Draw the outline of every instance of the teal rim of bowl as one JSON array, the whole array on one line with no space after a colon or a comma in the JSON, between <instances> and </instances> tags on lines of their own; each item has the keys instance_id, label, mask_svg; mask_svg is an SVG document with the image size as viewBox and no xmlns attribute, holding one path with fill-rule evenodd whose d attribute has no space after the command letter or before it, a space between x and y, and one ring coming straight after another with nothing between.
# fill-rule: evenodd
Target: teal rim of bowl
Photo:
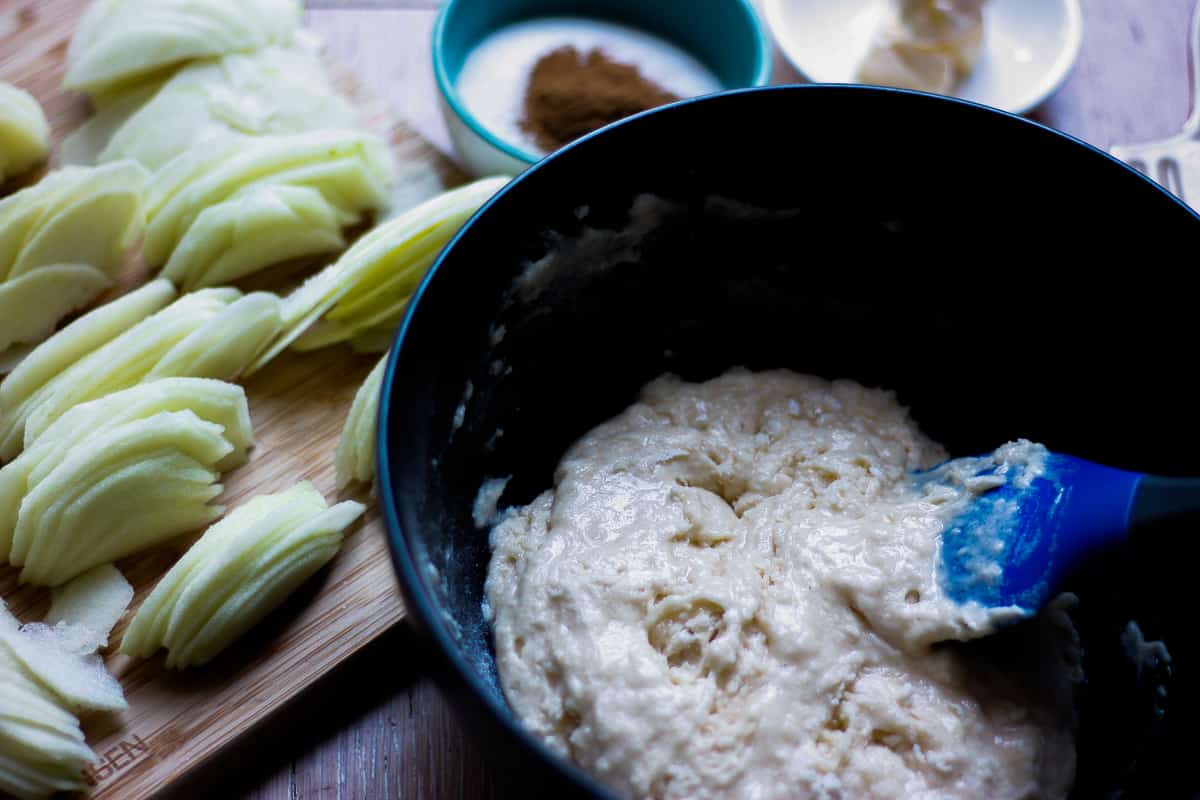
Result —
<instances>
[{"instance_id":1,"label":"teal rim of bowl","mask_svg":"<svg viewBox=\"0 0 1200 800\"><path fill-rule=\"evenodd\" d=\"M456 115L478 136L490 145L512 158L531 165L545 157L528 152L499 137L485 126L466 108L448 74L443 56L442 42L444 38L446 22L450 13L459 0L448 0L442 6L437 16L432 33L432 58L435 77L442 97ZM771 40L763 23L750 0L732 0L742 8L750 24L756 40L754 74L752 82L747 86L727 88L722 91L735 91L765 86L771 77L773 52ZM681 103L696 98L681 98Z\"/></svg>"}]
</instances>

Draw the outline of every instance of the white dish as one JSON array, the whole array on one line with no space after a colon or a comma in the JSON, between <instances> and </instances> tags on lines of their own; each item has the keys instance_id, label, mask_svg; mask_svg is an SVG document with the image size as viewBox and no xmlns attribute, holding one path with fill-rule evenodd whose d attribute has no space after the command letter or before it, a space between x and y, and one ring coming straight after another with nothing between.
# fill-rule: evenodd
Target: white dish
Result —
<instances>
[{"instance_id":1,"label":"white dish","mask_svg":"<svg viewBox=\"0 0 1200 800\"><path fill-rule=\"evenodd\" d=\"M974 72L954 89L953 96L1016 113L1026 113L1055 92L1068 75L1082 46L1083 24L1079 0L990 0L985 7L985 34L981 56ZM821 83L857 83L856 73L892 0L765 0L766 19L777 44L790 63L808 80Z\"/></svg>"}]
</instances>

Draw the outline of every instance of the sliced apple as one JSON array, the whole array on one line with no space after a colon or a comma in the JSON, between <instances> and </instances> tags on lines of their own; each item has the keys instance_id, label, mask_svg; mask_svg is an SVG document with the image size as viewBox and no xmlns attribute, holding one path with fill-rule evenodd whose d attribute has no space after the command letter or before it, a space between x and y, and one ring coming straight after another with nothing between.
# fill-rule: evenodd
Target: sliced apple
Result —
<instances>
[{"instance_id":1,"label":"sliced apple","mask_svg":"<svg viewBox=\"0 0 1200 800\"><path fill-rule=\"evenodd\" d=\"M5 414L0 419L0 457L11 460L72 407L149 380L167 377L207 377L219 379L234 379L277 335L280 326L278 298L266 292L243 296L234 288L213 288L190 293L79 359L15 404L4 403Z\"/></svg>"},{"instance_id":2,"label":"sliced apple","mask_svg":"<svg viewBox=\"0 0 1200 800\"><path fill-rule=\"evenodd\" d=\"M0 201L0 276L13 277L39 266L57 263L87 263L109 273L113 271L121 254L141 231L142 201L149 174L133 161L120 161L97 167L67 167L50 172L37 183ZM99 204L85 211L93 201ZM80 237L83 232L89 233L91 237ZM94 217L90 225L87 221L88 216Z\"/></svg>"},{"instance_id":3,"label":"sliced apple","mask_svg":"<svg viewBox=\"0 0 1200 800\"><path fill-rule=\"evenodd\" d=\"M123 255L141 232L143 219L143 199L149 175L139 164L126 160L94 167L69 167L52 174L38 184L11 197L8 201L33 204L41 211L32 219L19 250L13 253L8 277L15 277L40 266L62 263L82 263L91 265L112 276L121 264Z\"/></svg>"},{"instance_id":4,"label":"sliced apple","mask_svg":"<svg viewBox=\"0 0 1200 800\"><path fill-rule=\"evenodd\" d=\"M53 424L30 448L0 470L0 563L10 561L14 534L22 501L31 488L43 481L50 472L61 464L84 442L116 427L165 412L190 411L200 418L220 426L222 436L231 446L229 453L212 464L215 469L224 472L244 464L254 439L245 393L240 386L215 380L194 378L166 378L138 385L74 407Z\"/></svg>"},{"instance_id":5,"label":"sliced apple","mask_svg":"<svg viewBox=\"0 0 1200 800\"><path fill-rule=\"evenodd\" d=\"M0 376L10 373L16 369L23 361L36 347L36 345L27 343L12 345L0 354Z\"/></svg>"},{"instance_id":6,"label":"sliced apple","mask_svg":"<svg viewBox=\"0 0 1200 800\"><path fill-rule=\"evenodd\" d=\"M46 214L53 209L64 190L75 185L79 175L86 171L80 168L67 168L50 172L35 184L10 195L0 200L0 280L8 277L12 266L24 245Z\"/></svg>"},{"instance_id":7,"label":"sliced apple","mask_svg":"<svg viewBox=\"0 0 1200 800\"><path fill-rule=\"evenodd\" d=\"M214 315L168 351L146 375L145 380L176 376L191 376L221 379L237 377L242 371L281 330L281 302L277 296L268 292L256 292L238 298Z\"/></svg>"},{"instance_id":8,"label":"sliced apple","mask_svg":"<svg viewBox=\"0 0 1200 800\"><path fill-rule=\"evenodd\" d=\"M151 380L74 407L52 424L34 444L13 463L58 463L67 450L91 435L125 422L147 418L159 413L190 410L202 419L218 424L223 428L223 436L235 447L230 455L217 465L223 472L246 463L248 449L253 445L253 434L245 391L238 385L214 379L183 377L171 377Z\"/></svg>"},{"instance_id":9,"label":"sliced apple","mask_svg":"<svg viewBox=\"0 0 1200 800\"><path fill-rule=\"evenodd\" d=\"M314 186L340 197L347 197L379 207L386 203L386 187L395 170L389 152L379 137L356 130L340 129L296 134L247 138L241 146L231 149L222 143L217 156L202 152L178 158L159 174L160 182L148 200L148 223L143 251L144 260L151 266L163 264L202 210L225 200L244 187L256 182L291 183ZM288 176L288 171L308 169L310 173L322 164L327 174L304 174ZM336 162L341 169L331 172L330 162ZM364 179L370 191L364 195Z\"/></svg>"},{"instance_id":10,"label":"sliced apple","mask_svg":"<svg viewBox=\"0 0 1200 800\"><path fill-rule=\"evenodd\" d=\"M381 285L396 287L406 281L415 286L436 255L478 208L509 181L508 177L494 177L480 180L438 196L376 227L362 237L335 262L313 276L283 300L283 332L246 371L251 375L300 337L323 316L344 300L353 302L370 295ZM323 336L322 345L350 339L374 326L366 323L361 329L348 318L337 321L338 336ZM387 308L391 309L403 302L397 294L389 296ZM378 314L380 309L372 307L372 314Z\"/></svg>"},{"instance_id":11,"label":"sliced apple","mask_svg":"<svg viewBox=\"0 0 1200 800\"><path fill-rule=\"evenodd\" d=\"M301 8L295 0L96 0L85 13L68 48L64 87L94 94L111 91L188 60L232 52L244 52L290 41L301 21Z\"/></svg>"},{"instance_id":12,"label":"sliced apple","mask_svg":"<svg viewBox=\"0 0 1200 800\"><path fill-rule=\"evenodd\" d=\"M77 627L51 626L37 623L21 626L0 600L0 792L22 798L43 798L59 792L84 791L84 767L97 758L87 745L73 709L118 710L127 707L121 690L94 653L75 642Z\"/></svg>"},{"instance_id":13,"label":"sliced apple","mask_svg":"<svg viewBox=\"0 0 1200 800\"><path fill-rule=\"evenodd\" d=\"M129 708L120 685L106 669L101 659L94 653L80 654L64 644L59 629L37 623L18 627L0 620L0 647L8 648L8 653L39 683L59 699L66 708L91 711L121 711Z\"/></svg>"},{"instance_id":14,"label":"sliced apple","mask_svg":"<svg viewBox=\"0 0 1200 800\"><path fill-rule=\"evenodd\" d=\"M375 443L380 392L387 362L386 355L373 368L356 394L349 413L336 451L335 460L338 487L343 488L353 481L370 483L375 477Z\"/></svg>"},{"instance_id":15,"label":"sliced apple","mask_svg":"<svg viewBox=\"0 0 1200 800\"><path fill-rule=\"evenodd\" d=\"M303 490L293 489L278 494L254 496L209 529L160 580L153 591L141 605L126 630L120 649L123 653L147 657L161 646L150 641L162 635L176 606L177 594L204 568L220 573L221 563L211 556L221 551L267 516L284 508L298 520L309 514L318 514L324 505L323 497L302 483Z\"/></svg>"},{"instance_id":16,"label":"sliced apple","mask_svg":"<svg viewBox=\"0 0 1200 800\"><path fill-rule=\"evenodd\" d=\"M19 406L8 410L0 425L7 435L0 445L0 457L10 459L27 446L51 423L75 405L138 384L167 352L240 295L235 289L200 291L184 296L68 367L29 397ZM19 441L9 441L19 434Z\"/></svg>"},{"instance_id":17,"label":"sliced apple","mask_svg":"<svg viewBox=\"0 0 1200 800\"><path fill-rule=\"evenodd\" d=\"M165 306L175 298L175 291L169 281L156 280L76 320L32 351L0 385L0 412L14 408L61 371Z\"/></svg>"},{"instance_id":18,"label":"sliced apple","mask_svg":"<svg viewBox=\"0 0 1200 800\"><path fill-rule=\"evenodd\" d=\"M346 100L336 94L320 62L316 45L300 37L291 47L270 47L247 53L233 53L188 64L159 85L138 86L111 99L107 106L64 142L64 147L78 163L103 162L129 157L154 172L200 142L228 136L289 133L328 128L359 127L359 116Z\"/></svg>"},{"instance_id":19,"label":"sliced apple","mask_svg":"<svg viewBox=\"0 0 1200 800\"><path fill-rule=\"evenodd\" d=\"M221 490L214 467L233 450L219 425L201 419L190 411L161 413L113 427L87 439L71 449L61 463L40 465L29 474L29 487L20 504L10 552L10 563L24 567L19 579L39 585L56 586L97 565L116 560L203 525L221 513L219 508L208 505Z\"/></svg>"},{"instance_id":20,"label":"sliced apple","mask_svg":"<svg viewBox=\"0 0 1200 800\"><path fill-rule=\"evenodd\" d=\"M167 666L177 668L205 664L277 607L286 597L335 555L341 544L344 530L365 511L363 505L348 501L328 509L320 493L308 483L301 483L281 493L253 498L212 526L164 577L131 620L121 644L121 652L146 658L160 648L168 649Z\"/></svg>"},{"instance_id":21,"label":"sliced apple","mask_svg":"<svg viewBox=\"0 0 1200 800\"><path fill-rule=\"evenodd\" d=\"M147 173L134 162L123 161L96 168L67 168L50 174L39 183L0 202L0 354L13 345L33 343L46 338L65 315L86 305L111 285L126 252L143 226L142 200Z\"/></svg>"},{"instance_id":22,"label":"sliced apple","mask_svg":"<svg viewBox=\"0 0 1200 800\"><path fill-rule=\"evenodd\" d=\"M0 791L21 798L45 798L57 792L73 792L86 789L82 770L97 757L86 744L77 718L61 706L57 700L25 674L24 669L0 643ZM4 626L4 612L0 611L0 627Z\"/></svg>"},{"instance_id":23,"label":"sliced apple","mask_svg":"<svg viewBox=\"0 0 1200 800\"><path fill-rule=\"evenodd\" d=\"M103 106L98 106L93 99L94 113L87 120L64 137L59 149L58 158L60 164L85 166L94 165L108 159L101 158L113 137L144 104L153 98L162 86L162 81L149 81L109 96ZM134 154L125 156L139 162L147 169L153 171L156 167Z\"/></svg>"},{"instance_id":24,"label":"sliced apple","mask_svg":"<svg viewBox=\"0 0 1200 800\"><path fill-rule=\"evenodd\" d=\"M346 245L341 229L353 221L316 190L307 186L268 185L257 186L201 211L171 255L161 274L189 291L199 287L229 284L270 265L293 258L337 251Z\"/></svg>"},{"instance_id":25,"label":"sliced apple","mask_svg":"<svg viewBox=\"0 0 1200 800\"><path fill-rule=\"evenodd\" d=\"M39 104L29 93L10 84L0 81L0 182L11 176L25 173L37 164L45 160L49 151L49 125Z\"/></svg>"},{"instance_id":26,"label":"sliced apple","mask_svg":"<svg viewBox=\"0 0 1200 800\"><path fill-rule=\"evenodd\" d=\"M113 283L105 273L85 264L65 264L41 268L0 284L0 353L14 344L37 342L42 341L52 333L59 320L71 312L85 306Z\"/></svg>"},{"instance_id":27,"label":"sliced apple","mask_svg":"<svg viewBox=\"0 0 1200 800\"><path fill-rule=\"evenodd\" d=\"M52 591L50 607L43 622L50 627L81 632L84 638L74 649L85 652L94 652L105 647L112 629L125 613L134 595L133 588L116 567L110 563L97 566Z\"/></svg>"}]
</instances>

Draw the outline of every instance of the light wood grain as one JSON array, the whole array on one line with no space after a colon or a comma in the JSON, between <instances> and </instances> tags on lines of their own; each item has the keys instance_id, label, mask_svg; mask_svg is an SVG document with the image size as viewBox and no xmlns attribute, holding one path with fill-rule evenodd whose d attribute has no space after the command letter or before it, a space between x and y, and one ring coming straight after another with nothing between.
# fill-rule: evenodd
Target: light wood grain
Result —
<instances>
[{"instance_id":1,"label":"light wood grain","mask_svg":"<svg viewBox=\"0 0 1200 800\"><path fill-rule=\"evenodd\" d=\"M159 656L143 662L116 655L108 657L109 668L121 681L131 706L126 713L85 720L89 742L101 758L91 771L98 800L138 800L160 792L242 736L358 650L401 622L404 612L395 585L380 519L371 499L360 492L347 495L367 502L370 511L351 531L334 562L256 630L206 668L180 673L166 671ZM376 358L356 356L340 346L302 355L287 352L246 384L257 442L249 464L226 476L221 503L234 507L253 495L282 490L300 480L310 480L332 501L337 498L332 457L353 395ZM32 1L0 4L0 77L34 92L47 111L56 143L88 114L83 98L59 92L65 48L85 0ZM402 168L394 198L402 206L410 205L461 179L462 175L411 127L397 121L393 113L344 68L335 67L335 80L359 105L368 124L389 136ZM119 564L136 588L135 608L189 542L178 542ZM0 595L26 620L39 617L46 604L46 591L16 587L15 569L0 569ZM122 277L125 289L147 276L135 258ZM124 622L113 632L115 642L124 630Z\"/></svg>"}]
</instances>

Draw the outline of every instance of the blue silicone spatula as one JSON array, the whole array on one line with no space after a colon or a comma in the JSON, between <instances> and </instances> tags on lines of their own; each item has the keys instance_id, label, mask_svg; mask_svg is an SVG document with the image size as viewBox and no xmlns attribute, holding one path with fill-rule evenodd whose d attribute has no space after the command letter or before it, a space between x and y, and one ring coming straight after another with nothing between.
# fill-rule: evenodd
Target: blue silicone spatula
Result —
<instances>
[{"instance_id":1,"label":"blue silicone spatula","mask_svg":"<svg viewBox=\"0 0 1200 800\"><path fill-rule=\"evenodd\" d=\"M967 505L950 520L943 534L941 550L942 583L950 598L962 604L973 601L986 608L1016 607L1033 614L1056 594L1065 575L1091 555L1120 544L1159 525L1188 517L1200 519L1200 479L1168 478L1120 470L1063 454L1045 453L1041 474L1028 481L1007 480L1000 486L971 498ZM978 475L985 476L995 469L982 468Z\"/></svg>"}]
</instances>

